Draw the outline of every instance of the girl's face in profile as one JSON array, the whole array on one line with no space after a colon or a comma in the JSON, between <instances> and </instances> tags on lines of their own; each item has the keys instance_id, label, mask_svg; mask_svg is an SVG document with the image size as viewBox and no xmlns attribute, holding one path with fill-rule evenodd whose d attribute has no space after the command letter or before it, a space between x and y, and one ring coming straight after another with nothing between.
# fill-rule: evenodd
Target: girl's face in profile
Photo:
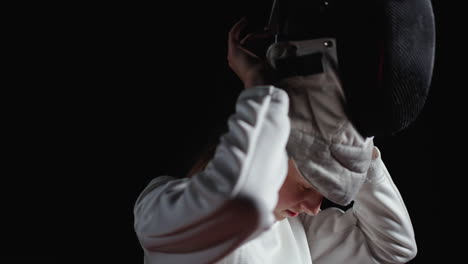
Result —
<instances>
[{"instance_id":1,"label":"girl's face in profile","mask_svg":"<svg viewBox=\"0 0 468 264\"><path fill-rule=\"evenodd\" d=\"M278 221L282 220L288 217L294 217L303 212L313 216L319 212L323 197L319 192L314 189L310 183L302 176L293 159L288 159L288 174L282 186L279 191L279 198L274 212L275 216Z\"/></svg>"}]
</instances>

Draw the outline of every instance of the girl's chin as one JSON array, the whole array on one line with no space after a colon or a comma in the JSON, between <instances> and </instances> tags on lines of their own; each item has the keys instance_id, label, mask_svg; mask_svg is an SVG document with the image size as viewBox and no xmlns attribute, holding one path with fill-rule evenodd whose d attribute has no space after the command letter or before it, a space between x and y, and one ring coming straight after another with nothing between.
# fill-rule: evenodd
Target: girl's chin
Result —
<instances>
[{"instance_id":1,"label":"girl's chin","mask_svg":"<svg viewBox=\"0 0 468 264\"><path fill-rule=\"evenodd\" d=\"M280 221L286 218L287 218L287 216L286 212L282 211L274 211L274 215L277 221Z\"/></svg>"},{"instance_id":2,"label":"girl's chin","mask_svg":"<svg viewBox=\"0 0 468 264\"><path fill-rule=\"evenodd\" d=\"M289 217L291 217L287 210L283 210L281 211L274 211L274 214L277 221L280 221L285 219Z\"/></svg>"}]
</instances>

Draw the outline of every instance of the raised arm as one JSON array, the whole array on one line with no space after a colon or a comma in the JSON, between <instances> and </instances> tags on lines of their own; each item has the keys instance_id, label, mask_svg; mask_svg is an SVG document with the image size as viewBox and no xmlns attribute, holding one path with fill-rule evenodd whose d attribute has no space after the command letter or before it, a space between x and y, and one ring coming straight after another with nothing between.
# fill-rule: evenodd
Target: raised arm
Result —
<instances>
[{"instance_id":1,"label":"raised arm","mask_svg":"<svg viewBox=\"0 0 468 264\"><path fill-rule=\"evenodd\" d=\"M228 119L229 132L221 137L221 141L215 152L214 158L210 161L205 170L189 179L172 180L168 178L155 179L142 193L135 206L135 230L142 245L148 255L153 255L163 263L206 263L223 256L243 242L267 229L274 221L273 211L278 199L278 192L287 174L287 157L285 148L289 133L290 126L288 116L288 98L285 92L272 86L261 86L243 91L238 98L235 114Z\"/></svg>"},{"instance_id":2,"label":"raised arm","mask_svg":"<svg viewBox=\"0 0 468 264\"><path fill-rule=\"evenodd\" d=\"M412 224L403 200L399 192L382 161L378 149L374 148L373 159L368 174L367 180L361 188L354 201L353 207L345 212L336 208L330 208L323 211L316 216L301 216L307 233L312 259L315 264L326 263L406 263L416 256L417 250Z\"/></svg>"}]
</instances>

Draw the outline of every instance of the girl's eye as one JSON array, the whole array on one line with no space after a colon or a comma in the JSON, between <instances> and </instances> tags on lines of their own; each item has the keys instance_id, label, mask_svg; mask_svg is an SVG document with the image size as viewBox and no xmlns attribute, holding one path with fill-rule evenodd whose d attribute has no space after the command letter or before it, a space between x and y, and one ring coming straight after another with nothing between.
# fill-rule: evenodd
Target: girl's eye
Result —
<instances>
[{"instance_id":1,"label":"girl's eye","mask_svg":"<svg viewBox=\"0 0 468 264\"><path fill-rule=\"evenodd\" d=\"M310 188L309 187L302 184L299 184L301 192L302 191L308 191Z\"/></svg>"},{"instance_id":2,"label":"girl's eye","mask_svg":"<svg viewBox=\"0 0 468 264\"><path fill-rule=\"evenodd\" d=\"M314 189L312 186L304 184L302 184L302 187L304 191L309 191Z\"/></svg>"}]
</instances>

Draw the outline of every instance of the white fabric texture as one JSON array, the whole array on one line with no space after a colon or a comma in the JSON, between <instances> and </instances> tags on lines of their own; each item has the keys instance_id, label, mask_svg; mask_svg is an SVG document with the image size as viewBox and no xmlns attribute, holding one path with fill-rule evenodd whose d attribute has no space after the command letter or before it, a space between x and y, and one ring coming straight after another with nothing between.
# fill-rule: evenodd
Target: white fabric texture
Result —
<instances>
[{"instance_id":1,"label":"white fabric texture","mask_svg":"<svg viewBox=\"0 0 468 264\"><path fill-rule=\"evenodd\" d=\"M272 228L257 238L246 243L215 264L263 264L267 263L272 264L280 263L297 264L312 264L312 259L310 255L306 234L303 225L298 217L290 219L286 219L275 223Z\"/></svg>"},{"instance_id":2,"label":"white fabric texture","mask_svg":"<svg viewBox=\"0 0 468 264\"><path fill-rule=\"evenodd\" d=\"M275 223L273 210L278 200L278 192L286 176L287 168L286 144L289 136L288 97L283 90L269 86L251 88L242 92L236 106L236 112L229 120L229 132L224 135L213 159L205 170L190 178L178 179L167 176L158 177L151 181L139 197L134 208L135 230L144 252L144 262L150 264L216 263L223 264L275 264L348 263L352 264L383 263L405 263L416 255L415 238L411 222L403 201L380 157L379 151L375 147L373 159L367 173L366 179L355 198L354 206L346 212L333 208L326 209L315 216L302 215ZM241 202L241 208L225 206L237 201ZM240 232L228 233L240 223ZM210 242L213 236L217 239L215 243Z\"/></svg>"},{"instance_id":3,"label":"white fabric texture","mask_svg":"<svg viewBox=\"0 0 468 264\"><path fill-rule=\"evenodd\" d=\"M291 134L287 147L288 154L294 159L303 176L323 195L330 200L341 205L348 205L354 198L366 178L366 174L371 158L373 143L372 138L363 138L349 120L345 112L345 96L336 70L338 66L335 49L336 45L333 39L316 39L312 40L274 43L268 50L267 58L274 68L277 60L305 56L312 54L322 54L321 60L323 72L304 76L293 76L282 79L277 85L288 92L290 103Z\"/></svg>"},{"instance_id":4,"label":"white fabric texture","mask_svg":"<svg viewBox=\"0 0 468 264\"><path fill-rule=\"evenodd\" d=\"M276 219L272 213L278 199L278 192L287 174L287 159L286 146L290 130L290 122L288 116L288 96L283 90L270 86L260 86L242 91L237 101L235 114L230 117L228 123L229 132L222 136L213 158L205 170L189 179L183 179L166 182L162 179L155 179L142 193L138 199L135 208L135 230L145 251L149 263L193 263L194 258L199 263L207 263L218 258L243 241L250 240L272 225ZM253 220L243 224L245 230L256 230L246 238L244 234L234 234L230 240L224 241L217 246L201 246L195 250L186 245L182 252L176 246L194 243L203 244L203 238L211 228L219 224L217 215L221 214L224 207L237 201L249 205L254 209ZM223 216L225 225L238 220ZM217 236L223 237L222 229Z\"/></svg>"}]
</instances>

